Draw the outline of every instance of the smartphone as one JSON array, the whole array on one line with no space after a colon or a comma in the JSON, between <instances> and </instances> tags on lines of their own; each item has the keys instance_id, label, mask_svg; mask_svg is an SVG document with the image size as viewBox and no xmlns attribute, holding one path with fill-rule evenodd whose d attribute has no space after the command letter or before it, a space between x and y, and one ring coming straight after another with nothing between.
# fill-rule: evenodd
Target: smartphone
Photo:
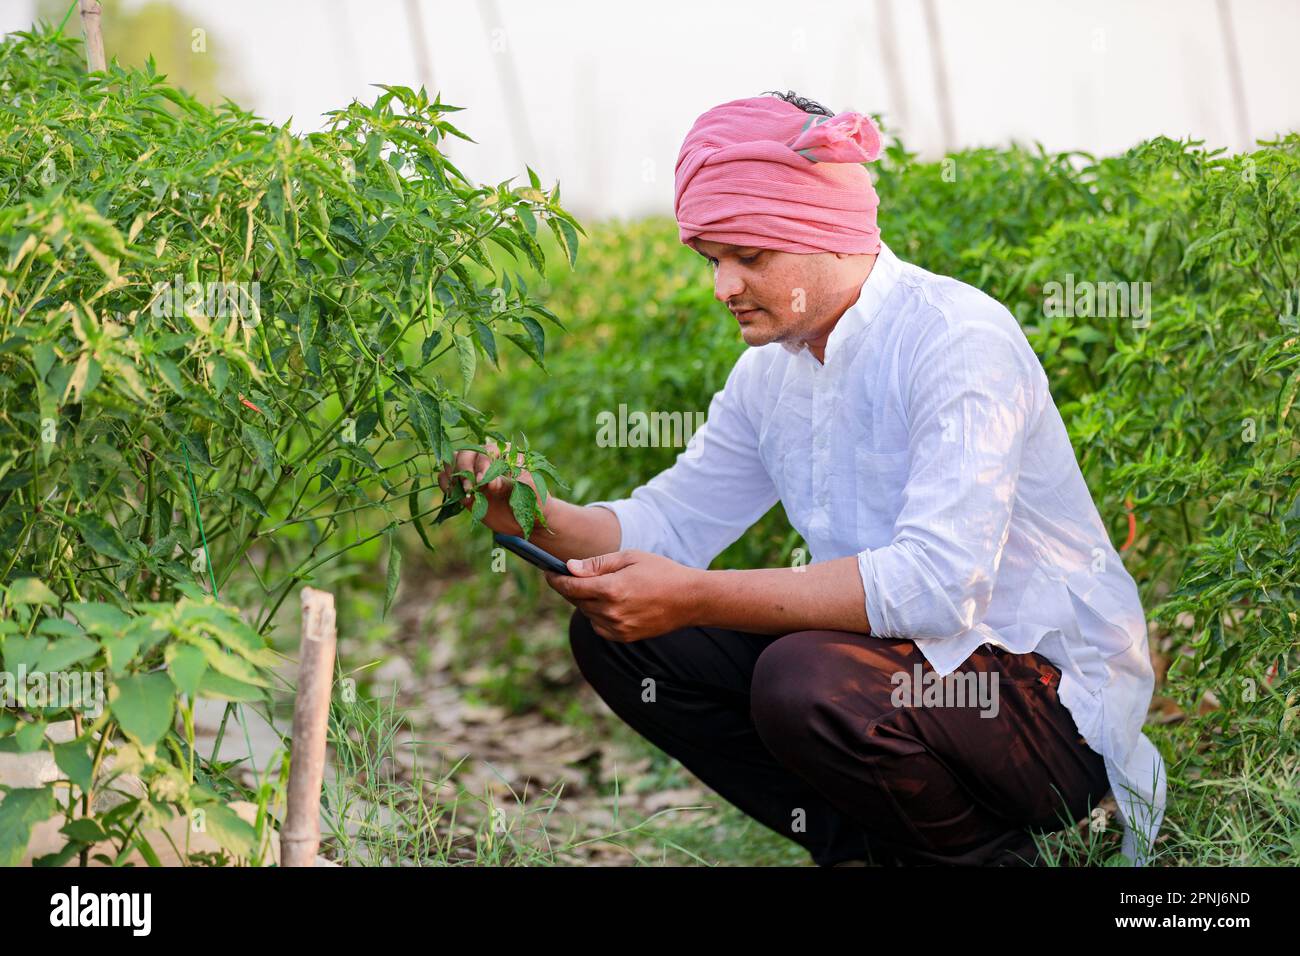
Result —
<instances>
[{"instance_id":1,"label":"smartphone","mask_svg":"<svg viewBox=\"0 0 1300 956\"><path fill-rule=\"evenodd\" d=\"M544 570L560 574L572 576L572 573L564 562L521 537L494 532L493 537L494 542L511 551L530 563Z\"/></svg>"}]
</instances>

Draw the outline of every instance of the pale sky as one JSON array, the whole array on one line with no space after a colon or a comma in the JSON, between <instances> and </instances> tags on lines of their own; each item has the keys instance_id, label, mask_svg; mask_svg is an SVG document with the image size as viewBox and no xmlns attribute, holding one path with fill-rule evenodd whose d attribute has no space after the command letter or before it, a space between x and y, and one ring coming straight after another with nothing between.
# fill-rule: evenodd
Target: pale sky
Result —
<instances>
[{"instance_id":1,"label":"pale sky","mask_svg":"<svg viewBox=\"0 0 1300 956\"><path fill-rule=\"evenodd\" d=\"M835 109L882 113L910 149L928 157L943 155L945 141L924 0L809 0L781 3L764 0L666 0L634 4L571 0L317 0L173 0L206 29L245 92L241 103L276 123L292 117L299 131L320 127L323 111L378 94L368 83L421 84L407 5L418 1L434 79L444 101L467 109L449 118L479 143L454 142L450 155L461 169L479 182L496 183L534 167L548 186L558 178L565 206L582 219L672 212L673 169L682 138L700 112L727 100L789 88ZM1047 149L1117 153L1152 135L1193 136L1235 151L1249 144L1239 131L1264 139L1300 127L1300 84L1293 73L1300 34L1300 0L1226 0L1239 53L1246 116L1235 108L1218 0L932 0L949 93L952 147L1040 141ZM32 0L0 0L0 32L25 27L32 21Z\"/></svg>"}]
</instances>

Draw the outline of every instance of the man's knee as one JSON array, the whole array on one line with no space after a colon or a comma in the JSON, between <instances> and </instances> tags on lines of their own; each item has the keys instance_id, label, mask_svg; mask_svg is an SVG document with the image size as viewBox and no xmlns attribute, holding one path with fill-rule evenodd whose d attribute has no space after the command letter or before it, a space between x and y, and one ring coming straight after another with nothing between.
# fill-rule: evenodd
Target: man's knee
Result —
<instances>
[{"instance_id":1,"label":"man's knee","mask_svg":"<svg viewBox=\"0 0 1300 956\"><path fill-rule=\"evenodd\" d=\"M855 733L859 722L876 707L888 707L887 677L872 673L845 648L846 635L822 630L791 633L770 644L757 659L752 679L750 704L751 716L762 740L778 756L811 757L820 743L831 743L839 736L835 729L849 721L855 724L848 732ZM851 696L853 705L846 710L841 703Z\"/></svg>"},{"instance_id":2,"label":"man's knee","mask_svg":"<svg viewBox=\"0 0 1300 956\"><path fill-rule=\"evenodd\" d=\"M775 754L797 753L805 744L815 722L815 711L825 703L824 690L818 678L808 642L801 640L805 635L797 632L770 644L757 658L751 682L750 713L760 737Z\"/></svg>"}]
</instances>

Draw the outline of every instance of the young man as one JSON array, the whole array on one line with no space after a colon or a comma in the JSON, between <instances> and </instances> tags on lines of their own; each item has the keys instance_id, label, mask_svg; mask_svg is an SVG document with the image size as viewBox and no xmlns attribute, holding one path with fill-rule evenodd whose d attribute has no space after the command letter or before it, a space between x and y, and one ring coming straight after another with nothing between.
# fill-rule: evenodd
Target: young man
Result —
<instances>
[{"instance_id":1,"label":"young man","mask_svg":"<svg viewBox=\"0 0 1300 956\"><path fill-rule=\"evenodd\" d=\"M792 95L733 100L701 114L686 138L676 166L676 212L681 239L712 263L716 297L730 308L748 348L710 402L706 423L674 465L622 499L578 506L551 496L533 542L569 562L575 577L547 574L548 583L575 606L570 635L579 669L616 714L743 811L804 846L820 866L852 861L993 865L1036 862L1034 832L1053 831L1088 817L1109 788L1121 808L1126 856L1145 863L1165 810L1164 764L1142 729L1154 684L1140 600L1090 497L1040 363L1009 310L976 288L899 260L880 239L868 163L879 156L879 135L866 115L831 111ZM811 563L790 568L709 571L709 563L778 500L810 549ZM519 535L508 504L509 481L489 484L488 526ZM454 465L481 476L490 457L462 451Z\"/></svg>"}]
</instances>

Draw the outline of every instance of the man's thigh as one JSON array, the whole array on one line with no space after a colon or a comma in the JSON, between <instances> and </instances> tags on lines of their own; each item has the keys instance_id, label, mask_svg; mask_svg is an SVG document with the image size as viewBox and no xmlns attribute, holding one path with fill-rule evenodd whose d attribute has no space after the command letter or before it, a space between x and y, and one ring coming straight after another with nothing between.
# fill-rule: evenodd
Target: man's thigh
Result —
<instances>
[{"instance_id":1,"label":"man's thigh","mask_svg":"<svg viewBox=\"0 0 1300 956\"><path fill-rule=\"evenodd\" d=\"M689 626L633 642L612 641L597 635L581 611L575 609L570 621L571 646L580 669L592 683L612 679L640 693L647 677L655 682L656 690L698 692L730 704L748 714L750 689L754 668L765 648L781 637L720 628Z\"/></svg>"},{"instance_id":2,"label":"man's thigh","mask_svg":"<svg viewBox=\"0 0 1300 956\"><path fill-rule=\"evenodd\" d=\"M1039 654L1014 654L982 644L953 674L940 679L913 641L834 631L808 631L787 635L767 648L755 670L754 705L768 712L790 707L794 727L835 728L819 734L831 745L857 751L843 766L863 768L863 779L885 788L904 814L930 813L936 826L972 805L1011 824L1057 829L1063 816L1081 818L1106 789L1102 758L1086 746L1058 696L1059 670Z\"/></svg>"}]
</instances>

